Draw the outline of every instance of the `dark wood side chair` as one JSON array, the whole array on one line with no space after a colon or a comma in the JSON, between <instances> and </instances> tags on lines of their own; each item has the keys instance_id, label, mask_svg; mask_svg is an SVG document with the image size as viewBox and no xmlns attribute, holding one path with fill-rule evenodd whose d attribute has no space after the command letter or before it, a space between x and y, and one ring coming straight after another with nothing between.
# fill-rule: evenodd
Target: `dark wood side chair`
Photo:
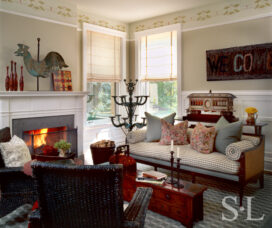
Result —
<instances>
[{"instance_id":1,"label":"dark wood side chair","mask_svg":"<svg viewBox=\"0 0 272 228\"><path fill-rule=\"evenodd\" d=\"M0 206L0 218L11 212L20 206L27 203L31 204L36 200L34 188L34 181L32 177L26 175L23 171L23 167L6 167L4 162L0 150L0 187L1 191ZM0 142L7 142L11 140L10 128L6 127L6 128L0 130Z\"/></svg>"},{"instance_id":2,"label":"dark wood side chair","mask_svg":"<svg viewBox=\"0 0 272 228\"><path fill-rule=\"evenodd\" d=\"M152 193L152 188L139 188L134 195L134 197L124 212L123 207L123 192L122 188L123 176L123 170L122 165L110 165L78 166L49 163L33 162L32 167L38 194L38 200L39 208L32 212L29 217L31 228L36 227L44 227L57 228L61 227L70 228L77 228L94 227L98 228L143 227L147 210Z\"/></svg>"}]
</instances>

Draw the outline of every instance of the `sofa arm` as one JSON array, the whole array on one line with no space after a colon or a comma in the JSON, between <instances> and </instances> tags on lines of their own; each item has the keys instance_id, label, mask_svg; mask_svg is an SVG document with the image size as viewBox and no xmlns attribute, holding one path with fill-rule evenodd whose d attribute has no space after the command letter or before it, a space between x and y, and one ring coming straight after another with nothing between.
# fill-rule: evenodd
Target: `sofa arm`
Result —
<instances>
[{"instance_id":1,"label":"sofa arm","mask_svg":"<svg viewBox=\"0 0 272 228\"><path fill-rule=\"evenodd\" d=\"M128 133L126 139L127 137L127 143L132 144L140 142L145 140L146 136L146 128L142 128L144 129L140 129L133 131L132 131Z\"/></svg>"},{"instance_id":2,"label":"sofa arm","mask_svg":"<svg viewBox=\"0 0 272 228\"><path fill-rule=\"evenodd\" d=\"M243 140L241 141L229 144L226 149L226 155L229 159L234 160L239 160L243 152L247 151L255 147L254 145L251 141L245 140Z\"/></svg>"},{"instance_id":3,"label":"sofa arm","mask_svg":"<svg viewBox=\"0 0 272 228\"><path fill-rule=\"evenodd\" d=\"M261 139L260 144L252 149L244 152L244 154L243 152L244 158L245 180L248 180L264 172L264 136L262 136Z\"/></svg>"}]
</instances>

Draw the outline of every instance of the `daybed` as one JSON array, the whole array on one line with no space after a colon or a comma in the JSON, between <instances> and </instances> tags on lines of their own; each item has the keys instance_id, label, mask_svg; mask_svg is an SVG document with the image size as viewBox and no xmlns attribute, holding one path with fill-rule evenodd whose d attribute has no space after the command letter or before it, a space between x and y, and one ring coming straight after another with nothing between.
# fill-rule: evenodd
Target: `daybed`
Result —
<instances>
[{"instance_id":1,"label":"daybed","mask_svg":"<svg viewBox=\"0 0 272 228\"><path fill-rule=\"evenodd\" d=\"M214 152L207 154L200 153L191 148L190 144L186 145L174 145L174 151L177 151L177 147L180 147L181 166L181 170L192 175L192 182L195 182L195 176L208 176L236 182L239 186L240 205L242 205L243 193L245 185L250 181L259 179L260 187L263 188L264 184L263 178L264 172L264 136L256 137L245 135L243 134L240 142L230 144L227 148L228 152L226 155L218 152ZM130 132L127 136L127 141L130 146L130 154L137 162L149 165L154 166L155 170L159 167L160 168L171 169L170 158L170 145L161 145L157 142L146 142L145 140L146 128ZM193 129L188 129L187 135L189 140ZM174 164L174 168L176 168L176 164Z\"/></svg>"}]
</instances>

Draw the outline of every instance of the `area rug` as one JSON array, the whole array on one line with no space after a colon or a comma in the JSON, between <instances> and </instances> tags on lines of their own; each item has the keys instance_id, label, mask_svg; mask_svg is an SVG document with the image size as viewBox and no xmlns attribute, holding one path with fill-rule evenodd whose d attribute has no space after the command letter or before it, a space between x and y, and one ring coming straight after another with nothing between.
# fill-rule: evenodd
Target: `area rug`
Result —
<instances>
[{"instance_id":1,"label":"area rug","mask_svg":"<svg viewBox=\"0 0 272 228\"><path fill-rule=\"evenodd\" d=\"M207 186L208 188L204 193L204 220L194 223L194 227L199 228L241 228L245 227L248 228L260 228L268 215L272 213L272 175L265 175L264 180L264 189L260 189L259 183L250 183L245 188L245 195L243 201L243 208L240 209L239 205L238 188L231 183L219 182L205 178L197 178L196 182ZM179 222L158 214L148 210L145 223L145 228L180 228L184 226ZM237 197L237 202L235 203L234 199L227 199L226 202L232 209L223 206L222 201L224 197ZM222 220L222 215L227 219L232 219L233 221ZM183 174L183 179L188 179L189 177ZM255 221L252 220L262 218L263 215L263 220ZM251 206L250 203L250 198L251 200Z\"/></svg>"}]
</instances>

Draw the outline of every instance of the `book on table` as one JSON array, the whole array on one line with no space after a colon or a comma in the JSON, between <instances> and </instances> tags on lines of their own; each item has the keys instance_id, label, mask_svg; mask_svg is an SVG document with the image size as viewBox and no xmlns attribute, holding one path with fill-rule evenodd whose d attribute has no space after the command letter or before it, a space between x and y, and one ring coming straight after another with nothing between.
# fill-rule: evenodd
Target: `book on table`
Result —
<instances>
[{"instance_id":1,"label":"book on table","mask_svg":"<svg viewBox=\"0 0 272 228\"><path fill-rule=\"evenodd\" d=\"M146 172L142 172L136 179L137 182L141 182L154 184L159 185L163 185L167 177L167 175L166 174L155 171L144 171Z\"/></svg>"},{"instance_id":2,"label":"book on table","mask_svg":"<svg viewBox=\"0 0 272 228\"><path fill-rule=\"evenodd\" d=\"M167 175L161 172L156 171L152 170L148 171L144 171L142 174L143 177L152 178L156 180L161 180L165 179L163 180L167 179Z\"/></svg>"}]
</instances>

